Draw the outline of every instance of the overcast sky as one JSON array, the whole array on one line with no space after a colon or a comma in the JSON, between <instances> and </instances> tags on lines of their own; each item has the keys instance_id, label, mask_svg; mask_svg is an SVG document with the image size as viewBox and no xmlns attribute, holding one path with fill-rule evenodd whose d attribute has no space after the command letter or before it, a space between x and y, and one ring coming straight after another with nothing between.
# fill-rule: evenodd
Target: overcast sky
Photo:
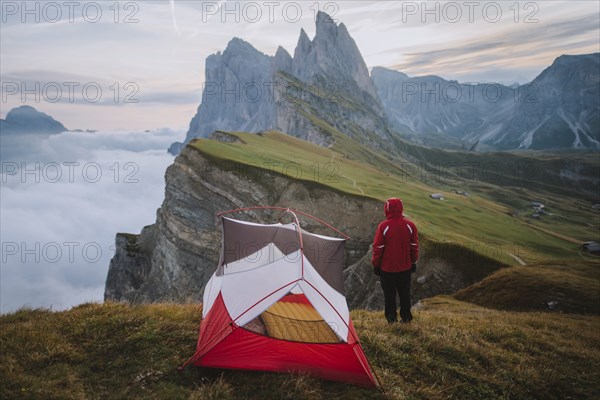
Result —
<instances>
[{"instance_id":1,"label":"overcast sky","mask_svg":"<svg viewBox=\"0 0 600 400\"><path fill-rule=\"evenodd\" d=\"M345 24L356 41L369 67L382 66L398 69L412 76L431 74L461 81L514 83L530 81L561 54L579 54L599 51L600 1L535 1L413 2L407 1L257 2L166 0L153 1L76 1L70 7L63 2L41 1L2 1L1 47L2 117L12 108L21 104L24 96L27 103L53 116L71 129L152 129L162 127L186 129L199 103L204 75L204 61L207 56L224 48L233 36L243 38L265 53L273 55L280 44L293 54L301 27L313 38L315 10L319 9L329 12L337 21ZM54 94L57 86L61 88L62 95ZM36 81L40 86L36 98Z\"/></svg>"}]
</instances>

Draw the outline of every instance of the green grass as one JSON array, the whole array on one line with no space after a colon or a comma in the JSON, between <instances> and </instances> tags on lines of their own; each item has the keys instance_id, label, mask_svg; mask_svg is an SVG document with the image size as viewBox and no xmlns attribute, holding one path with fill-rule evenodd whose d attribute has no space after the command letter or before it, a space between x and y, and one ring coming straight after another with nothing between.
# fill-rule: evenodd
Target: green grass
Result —
<instances>
[{"instance_id":1,"label":"green grass","mask_svg":"<svg viewBox=\"0 0 600 400\"><path fill-rule=\"evenodd\" d=\"M387 325L381 312L353 311L352 317L366 354L384 384L384 392L324 381L301 375L203 369L191 367L180 373L175 369L194 353L200 316L199 305L162 304L129 306L115 303L81 305L68 311L24 310L0 316L0 341L2 352L0 364L0 398L7 399L322 399L483 399L543 399L596 398L600 395L600 352L598 339L599 317L553 313L524 313L497 311L458 301L450 297L438 297L424 301L424 307L415 311L415 322L410 325Z\"/></svg>"},{"instance_id":2,"label":"green grass","mask_svg":"<svg viewBox=\"0 0 600 400\"><path fill-rule=\"evenodd\" d=\"M576 198L529 188L504 186L481 182L467 182L463 184L436 183L421 179L414 179L415 172L402 164L395 163L346 137L321 121L322 125L337 139L332 148L323 148L278 132L268 132L261 135L232 133L242 139L242 143L225 143L207 139L196 139L191 145L208 158L243 165L250 165L314 184L324 185L347 194L369 197L383 201L390 197L400 197L404 200L406 212L418 225L423 236L435 242L447 242L468 248L508 265L517 264L515 256L530 264L548 259L587 258L580 252L579 241L600 240L600 213L591 209L590 204ZM530 203L535 198L546 203L553 215L538 221L528 218ZM444 201L430 200L429 194L441 191L446 196ZM452 189L469 191L472 196L468 197L452 193Z\"/></svg>"}]
</instances>

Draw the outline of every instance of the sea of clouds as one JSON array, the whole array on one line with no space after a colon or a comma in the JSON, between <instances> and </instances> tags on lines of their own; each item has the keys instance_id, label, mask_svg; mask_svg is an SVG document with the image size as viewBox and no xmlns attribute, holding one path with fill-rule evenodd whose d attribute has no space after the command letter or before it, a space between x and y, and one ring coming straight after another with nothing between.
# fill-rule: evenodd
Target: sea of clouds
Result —
<instances>
[{"instance_id":1,"label":"sea of clouds","mask_svg":"<svg viewBox=\"0 0 600 400\"><path fill-rule=\"evenodd\" d=\"M164 195L164 172L174 159L166 151L171 142L183 138L184 132L165 129L151 131L123 132L66 132L52 136L22 135L17 139L2 137L2 167L0 201L1 266L0 273L0 313L11 312L23 307L65 309L84 302L103 300L104 285L110 260L114 254L115 232L139 233L142 227L154 222L157 208L161 205Z\"/></svg>"}]
</instances>

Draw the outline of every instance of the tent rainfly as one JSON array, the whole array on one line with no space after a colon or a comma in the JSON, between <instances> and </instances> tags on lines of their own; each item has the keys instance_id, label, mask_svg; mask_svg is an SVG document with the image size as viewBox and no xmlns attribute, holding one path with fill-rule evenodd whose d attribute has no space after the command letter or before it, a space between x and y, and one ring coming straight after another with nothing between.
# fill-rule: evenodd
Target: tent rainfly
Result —
<instances>
[{"instance_id":1,"label":"tent rainfly","mask_svg":"<svg viewBox=\"0 0 600 400\"><path fill-rule=\"evenodd\" d=\"M342 273L345 241L349 238L316 218L302 212L276 207L255 207L219 213L222 221L222 245L219 265L204 289L202 317L196 353L181 368L190 365L219 368L305 373L327 380L344 382L367 387L377 387L375 376L363 351L352 323L344 293ZM229 213L262 208L282 210L293 217L292 223L261 224L242 221L222 216ZM333 229L345 238L337 238L310 233L301 229L296 213L309 217Z\"/></svg>"}]
</instances>

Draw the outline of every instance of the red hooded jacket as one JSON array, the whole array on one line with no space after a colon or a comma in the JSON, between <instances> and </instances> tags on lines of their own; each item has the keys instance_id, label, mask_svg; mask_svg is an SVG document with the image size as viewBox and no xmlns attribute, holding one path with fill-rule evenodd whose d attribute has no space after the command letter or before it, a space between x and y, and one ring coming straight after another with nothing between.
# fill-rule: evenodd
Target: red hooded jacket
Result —
<instances>
[{"instance_id":1,"label":"red hooded jacket","mask_svg":"<svg viewBox=\"0 0 600 400\"><path fill-rule=\"evenodd\" d=\"M386 201L384 208L386 219L379 224L376 231L373 245L372 264L375 268L381 268L382 271L389 272L401 272L411 269L411 264L418 260L418 232L414 223L403 216L403 204L401 200L396 198L392 198Z\"/></svg>"}]
</instances>

